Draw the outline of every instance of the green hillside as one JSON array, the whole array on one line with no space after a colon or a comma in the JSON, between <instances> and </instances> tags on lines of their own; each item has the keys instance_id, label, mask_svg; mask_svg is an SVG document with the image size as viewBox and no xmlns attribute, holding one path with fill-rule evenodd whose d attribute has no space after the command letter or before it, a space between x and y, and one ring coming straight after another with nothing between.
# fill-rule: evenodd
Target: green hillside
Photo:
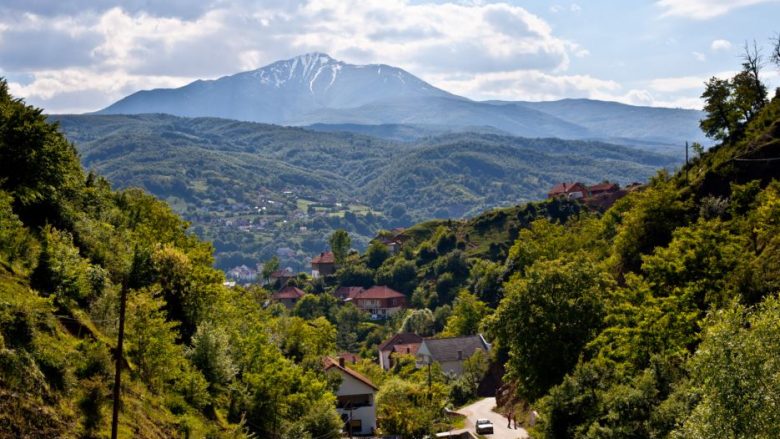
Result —
<instances>
[{"instance_id":1,"label":"green hillside","mask_svg":"<svg viewBox=\"0 0 780 439\"><path fill-rule=\"evenodd\" d=\"M678 162L670 157L603 143L549 139L526 139L488 134L453 134L402 143L342 132L325 133L270 125L205 118L188 119L164 115L141 115L133 116L54 116L69 139L76 143L84 166L108 178L117 188L140 187L169 203L177 212L193 223L196 234L215 243L217 266L226 270L238 264L253 266L274 256L278 249L291 249L295 256L283 257L282 264L301 271L307 269L306 257L323 250L332 231L341 227L353 234L355 247L363 251L377 231L437 217L471 216L489 208L543 198L551 186L561 181L597 182L607 179L624 183L644 180L660 167L672 167Z\"/></svg>"},{"instance_id":2,"label":"green hillside","mask_svg":"<svg viewBox=\"0 0 780 439\"><path fill-rule=\"evenodd\" d=\"M780 89L771 101L760 96L752 101L753 116L735 120L727 139L695 159L674 176L661 170L644 189L631 193L603 214L590 212L577 202L555 200L490 211L467 221L430 221L406 229L403 250L376 265L377 250L372 246L363 260L364 268L352 266L337 273L334 282L343 284L360 271L407 294L417 310L409 311L403 327L440 335L488 334L508 372L499 395L500 411L512 410L527 423L532 409L539 413L539 421L531 431L534 438L604 438L775 437L780 434L778 417L780 305L780 167Z\"/></svg>"},{"instance_id":3,"label":"green hillside","mask_svg":"<svg viewBox=\"0 0 780 439\"><path fill-rule=\"evenodd\" d=\"M732 117L717 121L719 144L707 152L698 148L689 164L674 175L661 170L642 188L631 192L602 214L574 201L555 199L493 210L466 220L432 220L407 228L399 237L404 245L392 256L378 241L317 287L326 290L347 285L388 285L406 295L413 308L397 318L401 329L436 336L458 336L482 333L494 344L493 359L507 368L503 387L498 391L499 412L513 411L536 438L706 438L710 437L771 438L780 435L777 406L780 387L780 325L780 148L780 89L770 101L765 94L750 95L744 88L732 87L721 107L734 110ZM362 352L370 352L377 341L369 336L356 341ZM532 410L538 413L536 426L528 425ZM718 112L708 112L703 125L707 125ZM454 392L449 395L454 401L465 394ZM497 166L488 168L490 173L501 172Z\"/></svg>"},{"instance_id":4,"label":"green hillside","mask_svg":"<svg viewBox=\"0 0 780 439\"><path fill-rule=\"evenodd\" d=\"M213 268L212 247L188 234L187 225L163 203L137 189L113 192L104 178L82 171L74 146L37 110L9 96L5 82L0 82L0 437L109 438L120 293L127 292L127 312L124 353L120 358L123 371L119 437L159 438L182 437L221 437L336 438L341 427L333 394L333 380L322 371L321 357L335 352L335 329L324 319L307 322L287 315L276 307L262 308L267 291L223 288L223 274Z\"/></svg>"}]
</instances>

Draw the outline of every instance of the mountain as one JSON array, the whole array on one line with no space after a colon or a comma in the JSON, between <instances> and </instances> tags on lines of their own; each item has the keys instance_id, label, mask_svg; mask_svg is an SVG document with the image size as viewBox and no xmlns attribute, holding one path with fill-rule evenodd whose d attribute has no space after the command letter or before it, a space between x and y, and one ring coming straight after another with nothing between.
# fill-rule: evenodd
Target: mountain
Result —
<instances>
[{"instance_id":1,"label":"mountain","mask_svg":"<svg viewBox=\"0 0 780 439\"><path fill-rule=\"evenodd\" d=\"M580 180L591 184L608 178L624 184L645 179L662 167L671 168L678 162L670 156L598 142L551 139L528 139L493 133L447 133L401 142L346 132L321 132L298 128L214 118L186 118L160 114L104 115L53 116L67 137L77 145L83 165L107 177L117 188L140 187L163 199L193 223L196 233L215 242L218 266L225 269L268 259L281 247L302 253L283 262L287 265L303 269L305 254L319 253L326 244L329 232L340 227L352 232L355 248L363 249L377 230L437 217L458 217L474 214L489 208L543 198L550 187L561 181ZM405 132L402 126L386 126L387 131Z\"/></svg>"},{"instance_id":2,"label":"mountain","mask_svg":"<svg viewBox=\"0 0 780 439\"><path fill-rule=\"evenodd\" d=\"M279 61L259 69L207 81L199 80L178 89L161 89L134 93L98 113L107 114L164 113L183 116L209 116L240 120L291 125L293 121L309 113L322 109L334 109L353 108L370 103L398 99L438 97L460 100L464 99L434 87L401 69L385 65L353 65L342 62L320 53L310 53L287 60Z\"/></svg>"},{"instance_id":3,"label":"mountain","mask_svg":"<svg viewBox=\"0 0 780 439\"><path fill-rule=\"evenodd\" d=\"M323 53L310 53L274 63L256 70L223 77L215 80L199 80L180 88L139 91L101 110L97 114L123 114L162 113L190 117L214 117L295 126L318 125L340 125L347 131L365 131L358 126L391 125L412 125L421 133L433 131L462 131L477 127L488 127L509 134L526 137L550 137L615 141L643 148L661 148L678 147L686 141L706 141L698 129L701 112L693 110L641 107L583 99L542 102L474 101L442 90L399 68L381 64L355 65L336 60Z\"/></svg>"}]
</instances>

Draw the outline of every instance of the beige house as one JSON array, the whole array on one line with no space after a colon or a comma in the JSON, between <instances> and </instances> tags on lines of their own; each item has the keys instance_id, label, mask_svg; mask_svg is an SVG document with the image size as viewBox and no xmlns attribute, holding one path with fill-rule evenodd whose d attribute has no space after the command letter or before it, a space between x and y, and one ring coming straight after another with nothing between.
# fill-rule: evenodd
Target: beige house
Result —
<instances>
[{"instance_id":1,"label":"beige house","mask_svg":"<svg viewBox=\"0 0 780 439\"><path fill-rule=\"evenodd\" d=\"M373 435L376 429L376 417L375 394L378 390L370 380L361 374L347 367L343 357L337 360L326 358L324 367L326 371L336 371L341 375L342 381L336 394L337 398L337 410L344 422L344 432L351 436Z\"/></svg>"}]
</instances>

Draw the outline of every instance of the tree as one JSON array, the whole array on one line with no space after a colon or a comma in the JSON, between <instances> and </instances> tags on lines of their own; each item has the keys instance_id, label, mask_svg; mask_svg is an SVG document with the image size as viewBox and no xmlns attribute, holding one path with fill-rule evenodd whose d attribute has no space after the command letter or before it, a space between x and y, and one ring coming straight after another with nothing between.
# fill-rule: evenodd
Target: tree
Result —
<instances>
[{"instance_id":1,"label":"tree","mask_svg":"<svg viewBox=\"0 0 780 439\"><path fill-rule=\"evenodd\" d=\"M466 290L461 290L453 303L452 313L447 322L444 332L447 336L464 336L477 334L480 329L480 324L482 320L488 313L488 309L486 304L478 299L475 295Z\"/></svg>"},{"instance_id":2,"label":"tree","mask_svg":"<svg viewBox=\"0 0 780 439\"><path fill-rule=\"evenodd\" d=\"M520 396L532 401L544 395L549 388L559 383L565 374L573 368L585 344L593 338L602 325L604 307L601 296L608 283L584 254L576 254L560 259L538 261L528 268L525 277L510 281L507 285L507 294L499 307L493 320L493 328L501 345L509 349L508 371L518 382Z\"/></svg>"},{"instance_id":3,"label":"tree","mask_svg":"<svg viewBox=\"0 0 780 439\"><path fill-rule=\"evenodd\" d=\"M349 252L351 245L351 240L347 232L343 229L339 229L334 231L329 240L329 243L335 259L336 264L342 264L345 260Z\"/></svg>"},{"instance_id":4,"label":"tree","mask_svg":"<svg viewBox=\"0 0 780 439\"><path fill-rule=\"evenodd\" d=\"M692 379L692 384L699 395L698 402L678 432L677 437L704 437L765 438L780 437L780 411L776 410L780 402L780 340L777 336L780 331L780 301L775 297L769 297L754 311L750 311L739 305L734 305L728 309L709 316L701 345L688 364Z\"/></svg>"},{"instance_id":5,"label":"tree","mask_svg":"<svg viewBox=\"0 0 780 439\"><path fill-rule=\"evenodd\" d=\"M770 56L771 61L777 66L780 67L780 34L778 32L772 40L773 43L772 52Z\"/></svg>"},{"instance_id":6,"label":"tree","mask_svg":"<svg viewBox=\"0 0 780 439\"><path fill-rule=\"evenodd\" d=\"M732 100L732 87L730 81L712 77L705 85L705 90L700 97L706 102L703 109L705 113L705 118L700 121L700 127L708 137L718 140L724 141L730 138L736 130L739 116L738 112Z\"/></svg>"},{"instance_id":7,"label":"tree","mask_svg":"<svg viewBox=\"0 0 780 439\"><path fill-rule=\"evenodd\" d=\"M375 270L383 264L385 260L389 258L390 253L386 245L376 240L371 243L366 251L366 265L370 268Z\"/></svg>"},{"instance_id":8,"label":"tree","mask_svg":"<svg viewBox=\"0 0 780 439\"><path fill-rule=\"evenodd\" d=\"M382 386L376 396L377 410L377 417L380 421L380 427L385 434L393 434L400 435L405 438L420 439L436 433L433 426L442 412L443 406L447 399L443 387L438 382L432 387L433 393L429 399L427 384L413 382L394 377L386 381Z\"/></svg>"},{"instance_id":9,"label":"tree","mask_svg":"<svg viewBox=\"0 0 780 439\"><path fill-rule=\"evenodd\" d=\"M274 256L269 260L263 264L262 272L262 276L264 280L268 283L270 283L270 278L273 273L279 270L280 266L280 262L278 256Z\"/></svg>"},{"instance_id":10,"label":"tree","mask_svg":"<svg viewBox=\"0 0 780 439\"><path fill-rule=\"evenodd\" d=\"M412 332L422 336L429 336L433 335L434 329L434 316L430 309L419 309L410 311L404 320L401 329L404 332Z\"/></svg>"},{"instance_id":11,"label":"tree","mask_svg":"<svg viewBox=\"0 0 780 439\"><path fill-rule=\"evenodd\" d=\"M192 346L186 352L187 356L192 362L203 374L206 379L211 385L213 391L222 389L225 385L229 384L236 374L237 369L233 362L230 352L230 341L226 332L221 328L207 321L199 324L191 342Z\"/></svg>"}]
</instances>

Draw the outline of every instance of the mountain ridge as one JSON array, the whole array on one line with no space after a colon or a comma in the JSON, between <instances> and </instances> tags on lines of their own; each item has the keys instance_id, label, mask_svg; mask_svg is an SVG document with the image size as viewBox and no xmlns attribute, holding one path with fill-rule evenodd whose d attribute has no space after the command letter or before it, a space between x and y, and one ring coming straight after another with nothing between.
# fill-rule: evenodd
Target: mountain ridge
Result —
<instances>
[{"instance_id":1,"label":"mountain ridge","mask_svg":"<svg viewBox=\"0 0 780 439\"><path fill-rule=\"evenodd\" d=\"M186 117L215 117L292 126L328 125L381 125L412 124L420 126L443 127L449 130L463 131L465 127L486 126L520 137L553 137L576 140L618 141L649 149L662 149L682 144L686 141L708 143L697 127L702 112L694 110L633 106L614 102L585 99L567 99L543 102L489 100L483 101L471 100L436 87L403 69L385 64L356 65L337 60L323 53L315 52L272 63L257 69L209 80L198 80L179 88L143 90L130 95L93 114L124 114L163 113Z\"/></svg>"}]
</instances>

